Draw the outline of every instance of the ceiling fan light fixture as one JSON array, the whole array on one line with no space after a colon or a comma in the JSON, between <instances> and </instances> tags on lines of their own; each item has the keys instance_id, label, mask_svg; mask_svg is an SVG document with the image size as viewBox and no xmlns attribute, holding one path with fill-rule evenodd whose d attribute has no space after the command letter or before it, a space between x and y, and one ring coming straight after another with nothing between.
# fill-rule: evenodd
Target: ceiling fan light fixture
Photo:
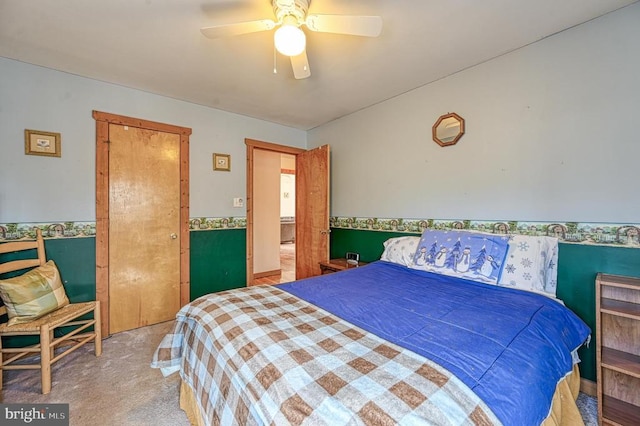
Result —
<instances>
[{"instance_id":1,"label":"ceiling fan light fixture","mask_svg":"<svg viewBox=\"0 0 640 426\"><path fill-rule=\"evenodd\" d=\"M378 16L315 14L307 14L311 0L271 0L275 20L266 19L225 24L201 28L201 32L205 37L213 39L266 31L276 28L274 35L274 68L273 72L278 73L276 68L277 58L276 51L285 56L289 57L295 79L304 79L310 77L309 60L306 50L306 31L322 33L328 33L368 37L376 37L380 35L382 28L382 18ZM300 28L306 26L305 32Z\"/></svg>"},{"instance_id":2,"label":"ceiling fan light fixture","mask_svg":"<svg viewBox=\"0 0 640 426\"><path fill-rule=\"evenodd\" d=\"M276 30L274 36L274 40L277 51L286 56L297 56L304 52L306 45L306 37L303 31L295 24L284 22L281 27Z\"/></svg>"}]
</instances>

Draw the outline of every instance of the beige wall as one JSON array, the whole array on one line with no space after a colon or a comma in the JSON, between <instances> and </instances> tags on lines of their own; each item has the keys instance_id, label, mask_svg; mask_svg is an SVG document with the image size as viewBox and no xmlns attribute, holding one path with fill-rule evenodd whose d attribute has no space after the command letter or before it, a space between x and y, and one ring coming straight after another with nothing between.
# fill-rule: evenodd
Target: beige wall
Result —
<instances>
[{"instance_id":1,"label":"beige wall","mask_svg":"<svg viewBox=\"0 0 640 426\"><path fill-rule=\"evenodd\" d=\"M640 2L542 40L309 131L308 149L331 143L331 215L345 217L454 219L518 221L638 223L639 214L638 179L640 145L636 125L640 102ZM440 115L455 111L466 120L466 133L455 146L441 147L431 140L432 126Z\"/></svg>"},{"instance_id":2,"label":"beige wall","mask_svg":"<svg viewBox=\"0 0 640 426\"><path fill-rule=\"evenodd\" d=\"M280 270L280 175L281 159L279 153L256 149L254 153L254 166L253 191L254 247L253 265L254 275L269 271Z\"/></svg>"},{"instance_id":3,"label":"beige wall","mask_svg":"<svg viewBox=\"0 0 640 426\"><path fill-rule=\"evenodd\" d=\"M280 215L282 217L295 217L295 174L281 174L280 194L281 198ZM281 159L281 168L287 170L295 170L295 165L296 157L292 155L282 154Z\"/></svg>"},{"instance_id":4,"label":"beige wall","mask_svg":"<svg viewBox=\"0 0 640 426\"><path fill-rule=\"evenodd\" d=\"M219 218L245 216L244 208L233 207L233 198L245 198L246 180L245 158L246 154L245 138L276 142L283 145L306 148L306 132L264 121L120 86L81 77L0 57L0 182L0 223L12 223L82 221L95 221L95 123L90 111L96 110L192 128L193 132L190 138L190 214L192 218L208 217ZM62 158L53 158L24 155L24 129L38 129L62 133ZM212 152L230 154L232 159L230 172L212 171Z\"/></svg>"}]
</instances>

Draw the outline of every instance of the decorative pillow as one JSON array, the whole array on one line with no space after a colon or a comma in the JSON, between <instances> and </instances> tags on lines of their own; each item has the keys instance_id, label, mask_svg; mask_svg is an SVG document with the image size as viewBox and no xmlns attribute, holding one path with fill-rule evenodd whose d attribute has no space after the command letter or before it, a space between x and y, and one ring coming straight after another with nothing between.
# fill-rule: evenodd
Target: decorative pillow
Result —
<instances>
[{"instance_id":1,"label":"decorative pillow","mask_svg":"<svg viewBox=\"0 0 640 426\"><path fill-rule=\"evenodd\" d=\"M417 249L418 243L420 241L420 237L416 236L405 236L392 238L385 241L384 244L385 249L380 259L386 261L396 263L405 266L410 266L413 262L413 258Z\"/></svg>"},{"instance_id":2,"label":"decorative pillow","mask_svg":"<svg viewBox=\"0 0 640 426\"><path fill-rule=\"evenodd\" d=\"M481 233L469 231L442 231L429 229L424 231L414 257L412 268L448 275L456 276L486 283L497 284L507 251L509 237L505 235L498 235Z\"/></svg>"},{"instance_id":3,"label":"decorative pillow","mask_svg":"<svg viewBox=\"0 0 640 426\"><path fill-rule=\"evenodd\" d=\"M546 294L555 297L557 280L558 246L558 239L554 237L540 236L512 235L509 243L509 247L501 276L499 280L499 285Z\"/></svg>"},{"instance_id":4,"label":"decorative pillow","mask_svg":"<svg viewBox=\"0 0 640 426\"><path fill-rule=\"evenodd\" d=\"M59 272L54 262L50 260L45 264L16 277L0 280L0 296L6 307L9 318L9 325L29 322L70 303L61 281Z\"/></svg>"}]
</instances>

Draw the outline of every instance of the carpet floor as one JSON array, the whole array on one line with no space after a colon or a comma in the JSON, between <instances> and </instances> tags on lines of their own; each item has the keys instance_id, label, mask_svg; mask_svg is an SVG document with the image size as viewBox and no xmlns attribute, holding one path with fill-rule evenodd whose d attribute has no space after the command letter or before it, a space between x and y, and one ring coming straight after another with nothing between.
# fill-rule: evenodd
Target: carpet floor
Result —
<instances>
[{"instance_id":1,"label":"carpet floor","mask_svg":"<svg viewBox=\"0 0 640 426\"><path fill-rule=\"evenodd\" d=\"M8 371L4 373L3 389L0 393L0 403L69 403L70 426L97 426L108 425L131 426L145 425L174 426L189 425L186 415L179 407L178 397L179 381L178 373L164 379L159 370L150 368L150 361L155 350L162 338L172 327L172 321L116 334L103 341L103 355L95 358L92 345L86 345L53 365L52 390L48 395L40 395L40 375L38 370ZM597 426L597 404L595 398L581 393L578 399L578 405L587 426Z\"/></svg>"},{"instance_id":2,"label":"carpet floor","mask_svg":"<svg viewBox=\"0 0 640 426\"><path fill-rule=\"evenodd\" d=\"M190 425L185 414L180 408L178 400L179 378L177 374L164 378L159 370L150 368L152 356L161 339L172 328L172 321L115 334L103 341L103 355L95 358L92 344L86 345L54 364L52 378L52 391L47 395L40 394L40 370L5 371L1 401L5 403L69 403L70 426L117 425L125 426L144 425L178 426Z\"/></svg>"}]
</instances>

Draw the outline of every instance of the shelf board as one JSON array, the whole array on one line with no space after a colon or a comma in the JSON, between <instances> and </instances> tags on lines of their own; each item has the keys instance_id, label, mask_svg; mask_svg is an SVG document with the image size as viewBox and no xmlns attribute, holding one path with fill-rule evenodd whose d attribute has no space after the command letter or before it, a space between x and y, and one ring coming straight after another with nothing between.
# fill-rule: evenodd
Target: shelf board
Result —
<instances>
[{"instance_id":1,"label":"shelf board","mask_svg":"<svg viewBox=\"0 0 640 426\"><path fill-rule=\"evenodd\" d=\"M640 407L634 405L606 395L603 398L603 412L602 414L603 420L609 420L621 425L636 425L640 424Z\"/></svg>"},{"instance_id":2,"label":"shelf board","mask_svg":"<svg viewBox=\"0 0 640 426\"><path fill-rule=\"evenodd\" d=\"M640 378L640 356L606 347L602 347L602 360L601 364L603 368L607 368L618 372Z\"/></svg>"},{"instance_id":3,"label":"shelf board","mask_svg":"<svg viewBox=\"0 0 640 426\"><path fill-rule=\"evenodd\" d=\"M613 315L621 316L633 319L637 319L640 320L640 304L627 302L619 300L604 298L602 298L601 302L600 309L603 313L607 313Z\"/></svg>"},{"instance_id":4,"label":"shelf board","mask_svg":"<svg viewBox=\"0 0 640 426\"><path fill-rule=\"evenodd\" d=\"M614 287L625 288L635 290L640 290L640 278L630 277L624 276L620 276L605 274L600 274L599 277L601 285Z\"/></svg>"}]
</instances>

